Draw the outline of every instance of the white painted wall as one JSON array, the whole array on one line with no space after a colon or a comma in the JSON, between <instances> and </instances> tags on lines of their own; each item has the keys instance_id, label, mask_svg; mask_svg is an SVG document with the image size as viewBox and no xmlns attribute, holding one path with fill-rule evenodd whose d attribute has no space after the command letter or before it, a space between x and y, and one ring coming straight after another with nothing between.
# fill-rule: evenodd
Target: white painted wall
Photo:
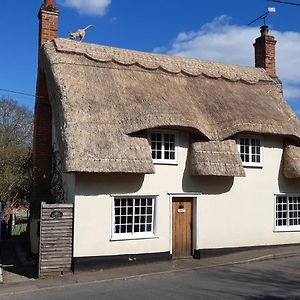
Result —
<instances>
[{"instance_id":1,"label":"white painted wall","mask_svg":"<svg viewBox=\"0 0 300 300\"><path fill-rule=\"evenodd\" d=\"M199 232L197 240L197 249L210 248L233 247L298 243L300 242L300 232L274 232L275 219L274 215L275 205L275 199L274 194L282 192L300 192L300 182L295 180L285 180L280 173L282 150L282 139L275 137L264 138L265 147L264 150L264 165L262 169L256 168L246 168L246 177L242 178L235 178L231 189L226 193L219 195L204 195L199 198L198 212L199 218Z\"/></svg>"},{"instance_id":2,"label":"white painted wall","mask_svg":"<svg viewBox=\"0 0 300 300\"><path fill-rule=\"evenodd\" d=\"M74 257L160 252L171 251L170 238L170 199L168 193L203 193L198 197L196 206L197 224L197 233L194 239L195 249L202 249L294 243L300 242L300 232L274 232L274 193L281 192L300 192L300 182L284 180L279 174L282 151L282 139L278 137L264 137L264 165L263 169L246 168L246 178L193 177L189 176L185 167L189 141L187 132L179 132L179 156L178 165L156 165L156 173L149 175L127 174L76 174L75 195ZM159 195L157 199L155 238L139 240L111 241L112 207L113 198L111 195Z\"/></svg>"}]
</instances>

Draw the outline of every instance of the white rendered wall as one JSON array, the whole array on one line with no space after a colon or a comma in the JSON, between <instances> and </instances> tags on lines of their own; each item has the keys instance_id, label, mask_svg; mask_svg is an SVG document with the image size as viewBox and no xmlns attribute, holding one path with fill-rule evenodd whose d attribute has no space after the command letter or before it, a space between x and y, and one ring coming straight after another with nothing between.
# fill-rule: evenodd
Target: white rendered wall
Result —
<instances>
[{"instance_id":1,"label":"white rendered wall","mask_svg":"<svg viewBox=\"0 0 300 300\"><path fill-rule=\"evenodd\" d=\"M300 232L274 232L274 193L283 192L300 192L300 181L285 181L279 174L282 152L282 139L278 137L264 137L264 167L259 169L253 168L246 168L246 178L228 178L195 176L191 177L186 169L186 160L189 142L188 133L182 131L179 135L179 150L178 165L156 165L156 173L151 175L123 174L76 174L74 233L74 256L78 257L160 252L171 251L170 234L170 198L168 193L201 193L197 200L195 215L197 215L196 234L194 238L194 249L200 249L298 243L300 239ZM112 207L113 199L112 195L158 195L156 205L156 213L155 238L151 239L112 241Z\"/></svg>"},{"instance_id":2,"label":"white rendered wall","mask_svg":"<svg viewBox=\"0 0 300 300\"><path fill-rule=\"evenodd\" d=\"M274 194L282 192L296 192L300 193L300 181L284 179L280 170L282 153L282 139L275 137L264 137L264 159L263 168L246 168L246 177L242 178L235 178L231 189L223 194L217 195L203 195L199 200L198 210L199 220L199 233L197 239L197 249L232 247L284 244L300 242L300 232L274 232L275 218L275 198Z\"/></svg>"}]
</instances>

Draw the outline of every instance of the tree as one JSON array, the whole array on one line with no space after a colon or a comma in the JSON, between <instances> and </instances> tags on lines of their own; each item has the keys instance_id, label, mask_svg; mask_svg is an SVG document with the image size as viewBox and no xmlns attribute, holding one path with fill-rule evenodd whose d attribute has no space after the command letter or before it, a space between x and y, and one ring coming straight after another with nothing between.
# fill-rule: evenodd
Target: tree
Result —
<instances>
[{"instance_id":1,"label":"tree","mask_svg":"<svg viewBox=\"0 0 300 300\"><path fill-rule=\"evenodd\" d=\"M17 146L31 146L32 137L33 119L33 114L27 107L19 105L17 102L9 98L0 97L0 145L5 146L10 144L14 144Z\"/></svg>"},{"instance_id":2,"label":"tree","mask_svg":"<svg viewBox=\"0 0 300 300\"><path fill-rule=\"evenodd\" d=\"M16 101L8 98L1 97L0 100L0 200L4 207L3 212L5 224L7 223L12 210L17 207L28 203L31 190L31 146L33 122L33 114L27 107L19 105Z\"/></svg>"}]
</instances>

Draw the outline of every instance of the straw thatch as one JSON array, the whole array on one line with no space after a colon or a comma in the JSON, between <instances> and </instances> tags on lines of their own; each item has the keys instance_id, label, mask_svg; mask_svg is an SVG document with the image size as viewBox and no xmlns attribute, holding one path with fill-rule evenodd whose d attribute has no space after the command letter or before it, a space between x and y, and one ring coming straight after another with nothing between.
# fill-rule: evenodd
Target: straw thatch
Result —
<instances>
[{"instance_id":1,"label":"straw thatch","mask_svg":"<svg viewBox=\"0 0 300 300\"><path fill-rule=\"evenodd\" d=\"M200 61L191 59L151 54L75 42L68 40L58 39L45 45L41 63L46 75L49 92L55 113L58 117L56 121L65 160L66 171L113 172L133 172L150 173L154 171L150 150L145 137L131 137L132 133L155 127L180 127L191 128L207 140L221 141L239 132L245 131L285 135L300 138L299 122L284 100L279 87L262 69Z\"/></svg>"},{"instance_id":2,"label":"straw thatch","mask_svg":"<svg viewBox=\"0 0 300 300\"><path fill-rule=\"evenodd\" d=\"M191 144L189 160L190 175L205 175L224 176L228 176L245 177L245 173L239 153L236 144L234 140L221 141L201 142L195 142Z\"/></svg>"},{"instance_id":3,"label":"straw thatch","mask_svg":"<svg viewBox=\"0 0 300 300\"><path fill-rule=\"evenodd\" d=\"M292 146L294 145L290 145L285 147L283 157L283 173L286 178L300 178L300 147Z\"/></svg>"}]
</instances>

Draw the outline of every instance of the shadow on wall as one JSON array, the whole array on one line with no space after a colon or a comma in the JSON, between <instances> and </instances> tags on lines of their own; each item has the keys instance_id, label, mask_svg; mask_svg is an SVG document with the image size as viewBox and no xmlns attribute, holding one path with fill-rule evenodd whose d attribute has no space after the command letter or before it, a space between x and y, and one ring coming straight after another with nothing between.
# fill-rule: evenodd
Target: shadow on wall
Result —
<instances>
[{"instance_id":1,"label":"shadow on wall","mask_svg":"<svg viewBox=\"0 0 300 300\"><path fill-rule=\"evenodd\" d=\"M143 184L145 175L143 174L126 174L122 173L102 174L85 173L75 175L78 179L77 182L79 183L76 187L76 195L85 195L92 196L90 195L109 194L127 194L134 193L138 192L141 188Z\"/></svg>"},{"instance_id":2,"label":"shadow on wall","mask_svg":"<svg viewBox=\"0 0 300 300\"><path fill-rule=\"evenodd\" d=\"M218 176L193 176L189 175L189 163L187 159L182 180L182 188L183 192L199 192L203 194L214 195L222 194L228 192L232 188L234 181L234 177Z\"/></svg>"},{"instance_id":3,"label":"shadow on wall","mask_svg":"<svg viewBox=\"0 0 300 300\"><path fill-rule=\"evenodd\" d=\"M289 179L284 177L283 172L283 158L281 161L280 168L278 176L278 181L279 191L283 193L299 193L300 191L300 179Z\"/></svg>"},{"instance_id":4,"label":"shadow on wall","mask_svg":"<svg viewBox=\"0 0 300 300\"><path fill-rule=\"evenodd\" d=\"M228 192L232 188L234 181L234 177L209 176L192 176L184 174L182 182L182 188L184 192L199 192L203 194L214 195L222 194Z\"/></svg>"},{"instance_id":5,"label":"shadow on wall","mask_svg":"<svg viewBox=\"0 0 300 300\"><path fill-rule=\"evenodd\" d=\"M122 173L106 174L83 173L76 175L76 195L93 196L103 194L129 194L138 193L141 189L144 183L145 175L143 174L126 174ZM186 193L198 193L215 195L225 193L229 191L233 185L234 177L204 176L190 176L186 167L185 169L181 184L182 191ZM155 194L160 192L156 186L152 186L154 195ZM179 181L177 185L181 185ZM170 191L172 193L172 187Z\"/></svg>"}]
</instances>

